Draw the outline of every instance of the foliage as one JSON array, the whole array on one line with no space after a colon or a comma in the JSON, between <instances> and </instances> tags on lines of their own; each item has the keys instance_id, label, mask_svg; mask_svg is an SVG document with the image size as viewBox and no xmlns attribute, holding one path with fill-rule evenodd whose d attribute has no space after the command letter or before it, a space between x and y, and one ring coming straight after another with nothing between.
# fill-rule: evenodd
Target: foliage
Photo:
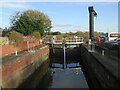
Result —
<instances>
[{"instance_id":1,"label":"foliage","mask_svg":"<svg viewBox=\"0 0 120 90\"><path fill-rule=\"evenodd\" d=\"M98 39L96 38L102 34L103 33L99 32L94 32L95 39Z\"/></svg>"},{"instance_id":2,"label":"foliage","mask_svg":"<svg viewBox=\"0 0 120 90\"><path fill-rule=\"evenodd\" d=\"M33 34L36 38L39 37L40 37L40 33L36 31L34 31Z\"/></svg>"},{"instance_id":3,"label":"foliage","mask_svg":"<svg viewBox=\"0 0 120 90\"><path fill-rule=\"evenodd\" d=\"M11 30L7 29L7 27L5 27L2 32L2 35L3 37Z\"/></svg>"},{"instance_id":4,"label":"foliage","mask_svg":"<svg viewBox=\"0 0 120 90\"><path fill-rule=\"evenodd\" d=\"M85 32L80 31L73 33L74 32L64 33L67 35L77 35L84 38L84 42L87 42L89 39L89 32ZM94 32L95 39L102 33L99 32Z\"/></svg>"},{"instance_id":5,"label":"foliage","mask_svg":"<svg viewBox=\"0 0 120 90\"><path fill-rule=\"evenodd\" d=\"M87 32L82 32L78 31L77 33L76 31L76 35L77 35L84 38L84 42L87 42L89 38L89 33Z\"/></svg>"},{"instance_id":6,"label":"foliage","mask_svg":"<svg viewBox=\"0 0 120 90\"><path fill-rule=\"evenodd\" d=\"M18 32L14 31L11 31L6 34L6 35L11 43L17 43L23 41L23 35Z\"/></svg>"},{"instance_id":7,"label":"foliage","mask_svg":"<svg viewBox=\"0 0 120 90\"><path fill-rule=\"evenodd\" d=\"M60 37L65 37L72 36L76 36L76 35L80 37L83 37L83 40L85 43L88 42L89 38L89 32L85 31L87 32L78 31L76 32L72 32L62 33L58 35L55 35L55 36ZM103 33L99 32L94 32L95 41L96 39L97 41L97 37L101 35ZM54 36L54 35L52 33L51 35L47 35L46 38L50 38Z\"/></svg>"},{"instance_id":8,"label":"foliage","mask_svg":"<svg viewBox=\"0 0 120 90\"><path fill-rule=\"evenodd\" d=\"M21 33L25 35L30 34L31 34L35 31L37 31L42 35L44 35L45 32L50 32L51 26L51 21L48 16L43 13L36 10L29 10L25 11L20 13L20 12L15 13L17 14L11 18L11 29L17 30L16 31Z\"/></svg>"},{"instance_id":9,"label":"foliage","mask_svg":"<svg viewBox=\"0 0 120 90\"><path fill-rule=\"evenodd\" d=\"M4 43L4 41L0 39L0 45L3 45Z\"/></svg>"},{"instance_id":10,"label":"foliage","mask_svg":"<svg viewBox=\"0 0 120 90\"><path fill-rule=\"evenodd\" d=\"M51 32L51 35L61 35L61 32L57 32L59 31L55 32Z\"/></svg>"}]
</instances>

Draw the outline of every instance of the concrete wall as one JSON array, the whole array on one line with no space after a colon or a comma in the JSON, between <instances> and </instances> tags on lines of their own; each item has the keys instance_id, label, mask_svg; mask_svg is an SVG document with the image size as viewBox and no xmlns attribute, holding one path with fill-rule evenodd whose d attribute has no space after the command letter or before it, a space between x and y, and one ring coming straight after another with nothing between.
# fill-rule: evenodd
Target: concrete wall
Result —
<instances>
[{"instance_id":1,"label":"concrete wall","mask_svg":"<svg viewBox=\"0 0 120 90\"><path fill-rule=\"evenodd\" d=\"M27 79L37 68L41 66L41 64L48 60L49 54L49 47L47 46L43 46L43 47L36 49L35 52L28 52L23 55L19 57L13 58L15 60L8 61L10 62L3 63L2 68L2 88L15 88L17 87Z\"/></svg>"},{"instance_id":2,"label":"concrete wall","mask_svg":"<svg viewBox=\"0 0 120 90\"><path fill-rule=\"evenodd\" d=\"M82 69L84 72L88 80L88 85L89 83L90 87L95 88L118 88L119 86L119 82L120 78L119 80L118 75L119 77L118 72L118 62L113 61L115 60L109 60L108 58L108 60L105 58L101 56L100 55L93 52L89 52L87 48L83 46L81 46L80 50L81 48L80 54L81 52L81 65Z\"/></svg>"}]
</instances>

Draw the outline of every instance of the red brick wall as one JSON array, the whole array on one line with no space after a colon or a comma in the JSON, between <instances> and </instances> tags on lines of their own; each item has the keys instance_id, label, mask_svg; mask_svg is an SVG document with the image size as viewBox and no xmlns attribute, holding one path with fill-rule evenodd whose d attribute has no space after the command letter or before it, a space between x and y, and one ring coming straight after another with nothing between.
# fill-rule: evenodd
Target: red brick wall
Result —
<instances>
[{"instance_id":1,"label":"red brick wall","mask_svg":"<svg viewBox=\"0 0 120 90\"><path fill-rule=\"evenodd\" d=\"M13 45L5 45L1 47L2 49L2 55L0 57L3 57L9 55L13 53L15 53L15 49Z\"/></svg>"},{"instance_id":2,"label":"red brick wall","mask_svg":"<svg viewBox=\"0 0 120 90\"><path fill-rule=\"evenodd\" d=\"M11 62L6 64L2 66L2 78L3 82L5 80L8 80L6 79L11 77L10 76L19 71L20 70L21 70L29 65L36 60L38 60L41 56L42 55L46 54L48 51L48 47L46 47L39 50L40 51L35 52L35 56L30 55L30 54L23 57L17 58L17 60L14 60L11 64Z\"/></svg>"},{"instance_id":3,"label":"red brick wall","mask_svg":"<svg viewBox=\"0 0 120 90\"><path fill-rule=\"evenodd\" d=\"M0 57L4 57L15 53L17 49L18 52L22 51L26 51L28 49L27 42L28 41L24 41L20 43L15 45L6 45L0 46L1 51L2 49L2 54L0 54ZM32 48L39 46L40 46L39 40L41 39L36 39L33 41L29 41L29 49Z\"/></svg>"}]
</instances>

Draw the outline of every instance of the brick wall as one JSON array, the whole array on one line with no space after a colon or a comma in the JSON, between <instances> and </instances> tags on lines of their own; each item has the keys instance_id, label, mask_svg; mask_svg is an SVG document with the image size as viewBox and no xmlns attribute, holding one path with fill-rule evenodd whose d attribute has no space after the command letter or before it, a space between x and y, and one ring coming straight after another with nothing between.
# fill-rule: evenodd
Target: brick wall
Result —
<instances>
[{"instance_id":1,"label":"brick wall","mask_svg":"<svg viewBox=\"0 0 120 90\"><path fill-rule=\"evenodd\" d=\"M1 52L0 57L4 57L12 54L16 54L15 53L17 49L17 52L25 51L32 48L39 46L40 46L40 41L39 43L40 39L36 39L33 41L29 41L29 44L27 44L27 41L24 41L18 44L14 45L13 44L11 45L4 45L0 46L0 49L2 50L2 54Z\"/></svg>"},{"instance_id":2,"label":"brick wall","mask_svg":"<svg viewBox=\"0 0 120 90\"><path fill-rule=\"evenodd\" d=\"M28 53L24 55L21 57L14 58L16 59L8 63L2 65L2 79L3 87L9 87L7 88L11 87L15 87L18 86L22 81L23 83L23 80L27 78L29 75L30 74L36 69L34 68L38 68L45 60L46 62L46 57L48 57L49 50L48 46L44 46L38 50L35 50L37 51L33 54ZM30 70L25 70L28 69L31 68ZM15 84L11 82L16 82ZM35 65L38 64L39 64L39 66Z\"/></svg>"}]
</instances>

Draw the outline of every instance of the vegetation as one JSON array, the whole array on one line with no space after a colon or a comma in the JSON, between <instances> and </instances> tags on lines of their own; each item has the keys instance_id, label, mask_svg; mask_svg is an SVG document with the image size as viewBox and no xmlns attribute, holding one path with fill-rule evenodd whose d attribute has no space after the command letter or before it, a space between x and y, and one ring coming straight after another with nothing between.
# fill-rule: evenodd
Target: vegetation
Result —
<instances>
[{"instance_id":1,"label":"vegetation","mask_svg":"<svg viewBox=\"0 0 120 90\"><path fill-rule=\"evenodd\" d=\"M34 31L33 34L36 38L39 37L40 37L40 33L36 31Z\"/></svg>"},{"instance_id":2,"label":"vegetation","mask_svg":"<svg viewBox=\"0 0 120 90\"><path fill-rule=\"evenodd\" d=\"M25 35L30 34L31 34L35 31L38 31L41 35L41 36L45 34L46 32L49 33L51 28L51 21L48 16L41 12L34 10L28 10L24 12L17 12L16 15L14 15L11 19L11 29L12 29Z\"/></svg>"},{"instance_id":3,"label":"vegetation","mask_svg":"<svg viewBox=\"0 0 120 90\"><path fill-rule=\"evenodd\" d=\"M89 32L76 32L75 34L80 36L84 38L84 42L87 42L89 38ZM94 32L94 36L96 40L97 38L97 37L102 33L98 32Z\"/></svg>"},{"instance_id":4,"label":"vegetation","mask_svg":"<svg viewBox=\"0 0 120 90\"><path fill-rule=\"evenodd\" d=\"M51 32L51 35L61 35L61 32L57 32L59 31L55 32Z\"/></svg>"},{"instance_id":5,"label":"vegetation","mask_svg":"<svg viewBox=\"0 0 120 90\"><path fill-rule=\"evenodd\" d=\"M6 35L8 38L11 44L12 43L17 43L23 41L23 35L18 32L14 31L11 31L6 34Z\"/></svg>"},{"instance_id":6,"label":"vegetation","mask_svg":"<svg viewBox=\"0 0 120 90\"><path fill-rule=\"evenodd\" d=\"M2 35L3 37L9 32L11 31L6 27L2 30Z\"/></svg>"},{"instance_id":7,"label":"vegetation","mask_svg":"<svg viewBox=\"0 0 120 90\"><path fill-rule=\"evenodd\" d=\"M0 45L4 45L4 42L1 38L0 41Z\"/></svg>"},{"instance_id":8,"label":"vegetation","mask_svg":"<svg viewBox=\"0 0 120 90\"><path fill-rule=\"evenodd\" d=\"M52 32L51 35L57 35L58 37L62 36L66 35L64 36L71 35L76 35L82 37L83 37L84 41L84 42L88 42L89 36L89 32L85 32L79 31L77 32L70 32L66 33L56 32ZM94 32L95 38L97 41L97 37L103 33L98 32Z\"/></svg>"}]
</instances>

